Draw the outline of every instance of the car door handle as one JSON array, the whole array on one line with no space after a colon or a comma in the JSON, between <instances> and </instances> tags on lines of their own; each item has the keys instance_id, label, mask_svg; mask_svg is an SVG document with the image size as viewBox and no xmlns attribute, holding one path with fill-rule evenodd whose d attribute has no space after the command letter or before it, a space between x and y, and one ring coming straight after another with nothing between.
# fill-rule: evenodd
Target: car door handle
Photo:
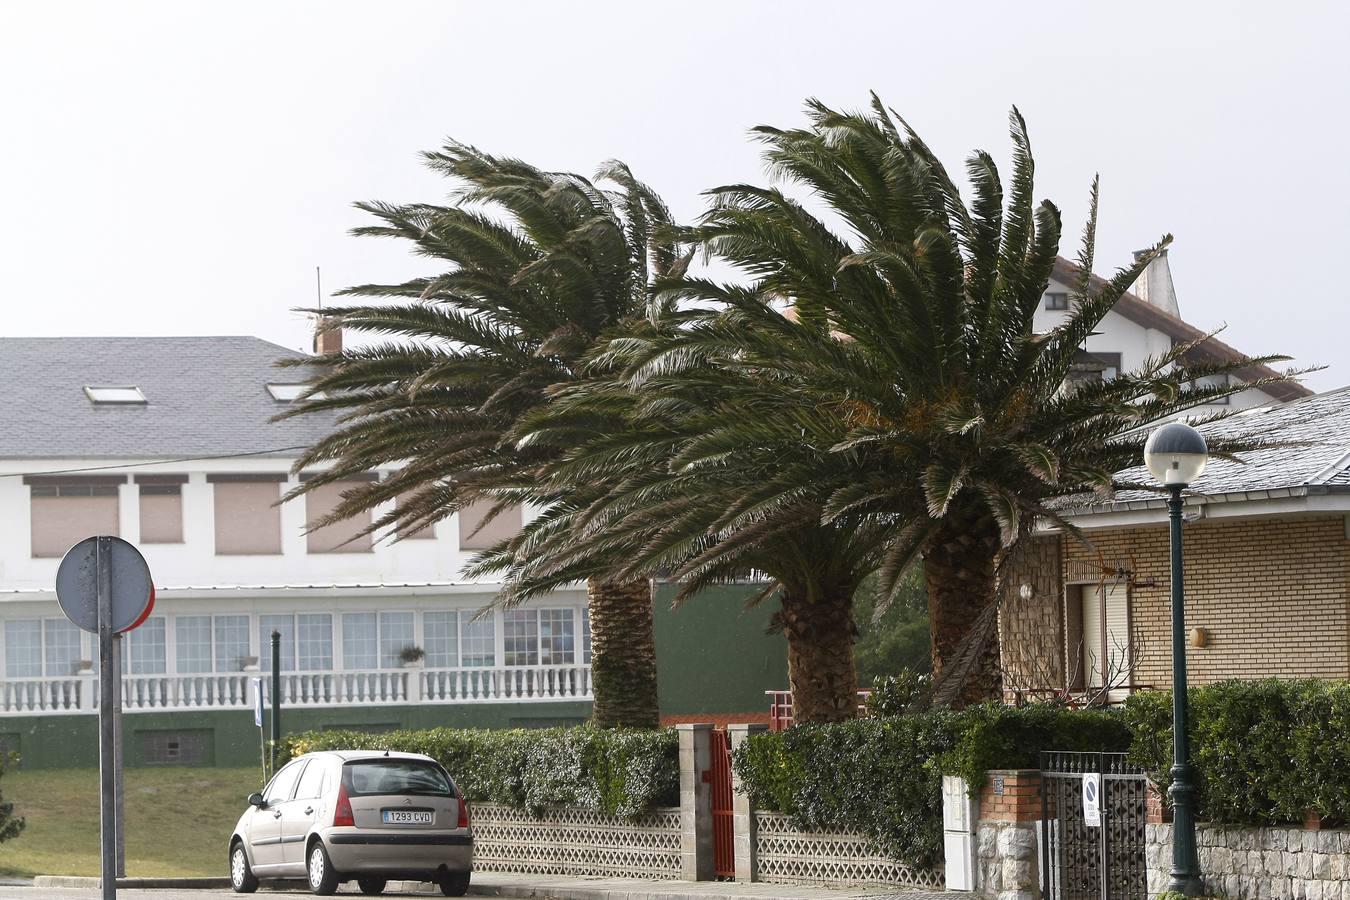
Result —
<instances>
[{"instance_id":1,"label":"car door handle","mask_svg":"<svg viewBox=\"0 0 1350 900\"><path fill-rule=\"evenodd\" d=\"M279 810L278 810L274 812L274 818L280 818L282 814L283 813Z\"/></svg>"},{"instance_id":2,"label":"car door handle","mask_svg":"<svg viewBox=\"0 0 1350 900\"><path fill-rule=\"evenodd\" d=\"M314 812L314 808L311 806L309 806L304 809L304 813L307 815L312 815Z\"/></svg>"}]
</instances>

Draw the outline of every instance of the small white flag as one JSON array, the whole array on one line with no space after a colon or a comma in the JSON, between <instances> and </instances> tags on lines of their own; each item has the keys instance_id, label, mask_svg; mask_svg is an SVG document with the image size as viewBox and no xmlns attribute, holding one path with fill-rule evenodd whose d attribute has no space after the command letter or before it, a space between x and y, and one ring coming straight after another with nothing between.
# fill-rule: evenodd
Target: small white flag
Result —
<instances>
[{"instance_id":1,"label":"small white flag","mask_svg":"<svg viewBox=\"0 0 1350 900\"><path fill-rule=\"evenodd\" d=\"M253 690L255 726L261 728L263 725L263 705L262 680L259 676L251 679Z\"/></svg>"}]
</instances>

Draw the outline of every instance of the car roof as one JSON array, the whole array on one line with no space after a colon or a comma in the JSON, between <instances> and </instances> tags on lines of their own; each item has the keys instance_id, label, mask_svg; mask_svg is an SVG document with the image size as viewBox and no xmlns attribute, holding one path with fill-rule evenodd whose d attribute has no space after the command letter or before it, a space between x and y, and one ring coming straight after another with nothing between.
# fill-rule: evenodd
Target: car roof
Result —
<instances>
[{"instance_id":1,"label":"car roof","mask_svg":"<svg viewBox=\"0 0 1350 900\"><path fill-rule=\"evenodd\" d=\"M371 759L375 758L404 759L435 762L432 758L424 754L372 749L370 750L313 751L298 758L326 757L339 759L345 762L354 760Z\"/></svg>"}]
</instances>

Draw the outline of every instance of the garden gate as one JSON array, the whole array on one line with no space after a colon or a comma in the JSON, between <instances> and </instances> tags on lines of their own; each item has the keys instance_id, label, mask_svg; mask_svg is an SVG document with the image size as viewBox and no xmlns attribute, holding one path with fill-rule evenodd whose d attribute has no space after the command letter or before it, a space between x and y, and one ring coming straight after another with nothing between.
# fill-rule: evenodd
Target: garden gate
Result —
<instances>
[{"instance_id":1,"label":"garden gate","mask_svg":"<svg viewBox=\"0 0 1350 900\"><path fill-rule=\"evenodd\" d=\"M730 739L728 730L715 728L711 731L709 780L711 789L711 800L714 854L714 875L719 878L735 878L733 793L732 786L732 759Z\"/></svg>"},{"instance_id":2,"label":"garden gate","mask_svg":"<svg viewBox=\"0 0 1350 900\"><path fill-rule=\"evenodd\" d=\"M1045 900L1146 900L1148 895L1145 852L1146 810L1146 779L1143 771L1127 763L1123 753L1042 752L1041 757L1042 781L1042 879ZM1100 826L1087 826L1084 815L1083 776L1090 773L1100 775Z\"/></svg>"}]
</instances>

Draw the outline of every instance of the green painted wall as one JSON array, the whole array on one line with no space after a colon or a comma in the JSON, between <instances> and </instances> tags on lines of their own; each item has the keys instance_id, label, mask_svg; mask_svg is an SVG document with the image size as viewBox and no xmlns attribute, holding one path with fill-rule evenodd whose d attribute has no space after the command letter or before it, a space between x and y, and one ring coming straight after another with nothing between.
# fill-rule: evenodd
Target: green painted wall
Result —
<instances>
[{"instance_id":1,"label":"green painted wall","mask_svg":"<svg viewBox=\"0 0 1350 900\"><path fill-rule=\"evenodd\" d=\"M728 585L707 589L672 610L671 602L678 590L675 585L660 585L654 611L654 627L657 649L659 702L663 716L686 716L704 713L768 712L767 690L785 690L788 685L786 638L781 634L766 634L772 616L778 607L776 601L767 601L747 610L744 603L762 588L757 585Z\"/></svg>"},{"instance_id":2,"label":"green painted wall","mask_svg":"<svg viewBox=\"0 0 1350 900\"><path fill-rule=\"evenodd\" d=\"M282 724L285 733L328 728L415 729L438 727L474 727L497 728L579 724L591 714L588 701L540 704L482 704L283 709ZM259 763L259 735L250 710L125 713L123 717L124 760L127 766L142 766L143 731L205 732L203 765L250 766ZM21 753L23 768L97 767L98 763L97 717L91 714L0 718L0 742Z\"/></svg>"}]
</instances>

